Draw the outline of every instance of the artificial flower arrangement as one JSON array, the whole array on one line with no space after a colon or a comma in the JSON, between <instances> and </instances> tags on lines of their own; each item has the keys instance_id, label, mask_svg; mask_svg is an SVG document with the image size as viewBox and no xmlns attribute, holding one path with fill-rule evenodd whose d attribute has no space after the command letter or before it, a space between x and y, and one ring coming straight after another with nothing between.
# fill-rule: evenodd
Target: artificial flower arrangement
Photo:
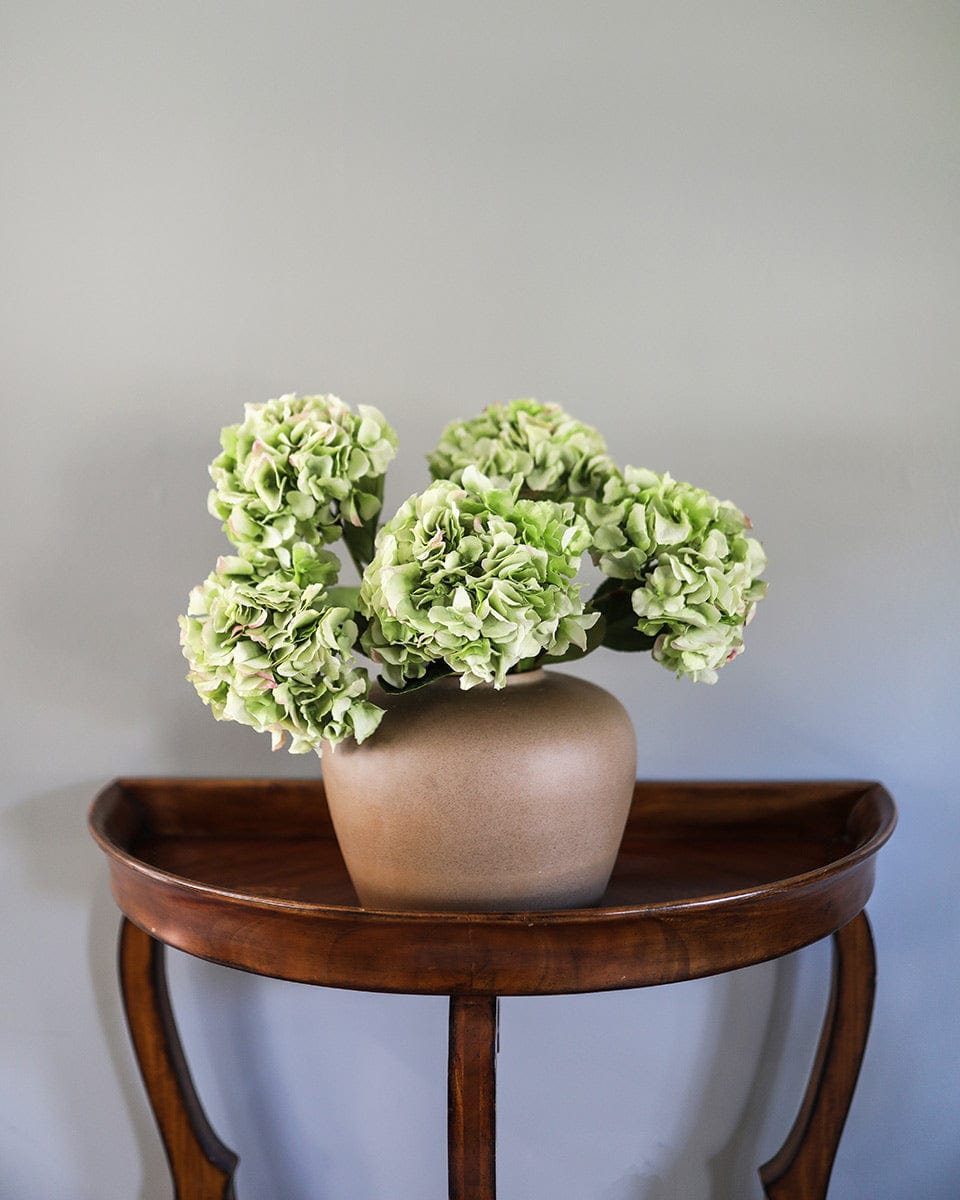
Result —
<instances>
[{"instance_id":1,"label":"artificial flower arrangement","mask_svg":"<svg viewBox=\"0 0 960 1200\"><path fill-rule=\"evenodd\" d=\"M218 719L235 720L271 734L273 745L301 754L352 737L359 743L374 734L385 712L372 700L370 672L357 661L358 650L376 664L382 689L400 693L455 675L464 690L482 684L504 687L507 675L581 657L602 645L616 650L645 651L678 676L709 683L743 649L743 632L764 592L765 555L743 512L700 489L646 469L616 466L600 433L554 406L527 399L492 405L475 419L449 424L428 461L433 482L380 527L385 471L397 452L397 436L378 409L360 405L355 412L334 396L287 396L246 407L244 421L221 431L221 454L212 462L209 508L235 548L191 594L187 615L180 617L181 643L196 690ZM587 553L606 578L586 602L576 576ZM341 540L360 574L360 587L339 586L340 558L328 547Z\"/></svg>"}]
</instances>

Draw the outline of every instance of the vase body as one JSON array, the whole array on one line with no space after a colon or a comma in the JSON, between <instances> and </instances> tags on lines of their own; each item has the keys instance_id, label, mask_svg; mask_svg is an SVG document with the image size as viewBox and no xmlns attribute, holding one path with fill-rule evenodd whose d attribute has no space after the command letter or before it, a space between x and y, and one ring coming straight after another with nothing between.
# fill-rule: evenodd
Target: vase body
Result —
<instances>
[{"instance_id":1,"label":"vase body","mask_svg":"<svg viewBox=\"0 0 960 1200\"><path fill-rule=\"evenodd\" d=\"M606 889L631 804L636 765L636 741L630 719L619 701L598 686L568 675L540 670L510 677L504 689L481 686L461 692L458 679L443 680L407 695L372 695L386 711L377 733L360 747L351 741L324 748L322 770L331 816L343 856L363 906L396 911L523 911L580 907L596 902Z\"/></svg>"}]
</instances>

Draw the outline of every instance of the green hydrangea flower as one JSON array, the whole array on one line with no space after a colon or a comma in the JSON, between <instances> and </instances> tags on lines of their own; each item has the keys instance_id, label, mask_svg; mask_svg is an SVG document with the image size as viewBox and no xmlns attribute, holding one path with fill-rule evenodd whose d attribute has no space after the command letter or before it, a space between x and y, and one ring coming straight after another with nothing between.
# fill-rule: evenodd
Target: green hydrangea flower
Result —
<instances>
[{"instance_id":1,"label":"green hydrangea flower","mask_svg":"<svg viewBox=\"0 0 960 1200\"><path fill-rule=\"evenodd\" d=\"M369 701L370 678L353 657L358 643L381 667L384 687L404 690L446 675L458 676L464 690L484 682L503 687L508 671L581 656L601 644L620 650L644 650L677 674L708 683L743 647L743 632L764 592L765 555L742 511L700 489L645 469L616 467L600 434L557 407L527 399L492 405L479 418L448 424L429 462L436 483L404 504L374 542L386 468L397 452L397 435L376 409L360 405L355 413L334 396L283 397L247 407L244 421L221 431L222 452L211 465L210 507L239 553L219 560L213 574L191 593L188 613L180 618L181 642L195 688L218 719L231 719L271 733L274 747L303 753L352 736L361 743L377 729L384 711ZM574 580L585 549L608 577L587 607ZM361 588L336 587L340 561L324 546L342 537L361 573Z\"/></svg>"},{"instance_id":2,"label":"green hydrangea flower","mask_svg":"<svg viewBox=\"0 0 960 1200\"><path fill-rule=\"evenodd\" d=\"M361 640L366 653L382 664L383 679L397 689L417 679L452 673L459 676L462 689L489 682L502 688L508 670L527 659L566 653L572 644L582 648L598 613L585 613L578 586L572 582L590 540L589 529L570 504L518 498L518 485L500 489L471 465L462 470L460 484L444 479L406 502L378 536L376 555L363 575L359 606L370 622Z\"/></svg>"},{"instance_id":3,"label":"green hydrangea flower","mask_svg":"<svg viewBox=\"0 0 960 1200\"><path fill-rule=\"evenodd\" d=\"M739 535L749 526L743 513L728 502L722 502L704 490L643 468L628 467L609 476L599 500L588 498L577 504L591 528L593 537L592 552L602 571L612 578L633 579L641 577L649 560L662 550L687 544L698 544L714 529L731 536Z\"/></svg>"},{"instance_id":4,"label":"green hydrangea flower","mask_svg":"<svg viewBox=\"0 0 960 1200\"><path fill-rule=\"evenodd\" d=\"M715 683L718 669L743 651L743 630L753 617L757 601L765 595L767 584L757 578L766 567L766 558L758 540L741 537L730 539L716 529L707 536L699 547L687 546L662 554L655 569L647 575L644 586L632 592L632 605L638 616L638 630L657 636L652 651L654 659L676 672L697 681Z\"/></svg>"},{"instance_id":5,"label":"green hydrangea flower","mask_svg":"<svg viewBox=\"0 0 960 1200\"><path fill-rule=\"evenodd\" d=\"M592 530L592 552L603 572L615 580L630 581L625 586L602 589L601 610L615 618L627 595L636 620L633 629L653 639L652 656L668 668L695 681L716 682L718 668L743 651L743 632L767 586L759 578L767 563L760 542L746 534L751 524L740 510L700 489L644 469L629 468L607 482L600 501L586 500L579 506Z\"/></svg>"},{"instance_id":6,"label":"green hydrangea flower","mask_svg":"<svg viewBox=\"0 0 960 1200\"><path fill-rule=\"evenodd\" d=\"M492 404L477 418L447 425L435 450L427 457L432 477L460 482L467 466L473 466L500 487L510 487L519 480L522 494L564 502L576 496L597 496L615 467L600 432L572 418L557 405L546 405L532 399L518 399L505 404Z\"/></svg>"},{"instance_id":7,"label":"green hydrangea flower","mask_svg":"<svg viewBox=\"0 0 960 1200\"><path fill-rule=\"evenodd\" d=\"M283 396L260 405L246 405L244 422L224 428L221 434L222 453L211 464L210 473L215 485L207 501L210 512L224 522L224 532L241 554L264 570L290 567L290 547L298 541L313 545L332 542L342 535L361 567L372 555L375 519L382 505L383 476L397 449L397 436L378 409L360 405L355 413L335 396Z\"/></svg>"},{"instance_id":8,"label":"green hydrangea flower","mask_svg":"<svg viewBox=\"0 0 960 1200\"><path fill-rule=\"evenodd\" d=\"M187 616L180 616L181 644L191 669L188 677L218 720L231 719L272 734L273 750L281 747L289 734L291 753L320 752L322 740L336 743L351 735L360 743L377 728L383 711L368 701L370 681L366 671L356 666L352 651L359 632L351 609L330 604L327 588L336 581L339 564L333 553L298 542L290 549L291 567L264 576L247 560L240 557L221 557L214 572L191 593Z\"/></svg>"}]
</instances>

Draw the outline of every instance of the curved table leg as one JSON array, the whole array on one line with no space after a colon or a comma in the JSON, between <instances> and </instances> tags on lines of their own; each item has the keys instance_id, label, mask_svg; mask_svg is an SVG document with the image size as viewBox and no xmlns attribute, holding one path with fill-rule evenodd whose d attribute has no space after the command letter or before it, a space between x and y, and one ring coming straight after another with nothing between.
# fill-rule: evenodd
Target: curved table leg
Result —
<instances>
[{"instance_id":1,"label":"curved table leg","mask_svg":"<svg viewBox=\"0 0 960 1200\"><path fill-rule=\"evenodd\" d=\"M239 1158L220 1141L208 1121L196 1093L174 1021L166 983L165 947L125 918L121 926L119 950L120 981L126 1017L139 1066L170 1165L177 1200L235 1200L233 1176Z\"/></svg>"},{"instance_id":2,"label":"curved table leg","mask_svg":"<svg viewBox=\"0 0 960 1200\"><path fill-rule=\"evenodd\" d=\"M496 1096L495 1063L497 1047L497 998L493 996L450 996L450 1009L448 1056L448 1164L449 1200L495 1200L495 1104Z\"/></svg>"},{"instance_id":3,"label":"curved table leg","mask_svg":"<svg viewBox=\"0 0 960 1200\"><path fill-rule=\"evenodd\" d=\"M798 1116L783 1147L759 1172L768 1200L825 1200L832 1167L857 1081L867 1041L874 1000L876 969L873 941L866 914L862 912L833 936L833 965L830 998L814 1065Z\"/></svg>"}]
</instances>

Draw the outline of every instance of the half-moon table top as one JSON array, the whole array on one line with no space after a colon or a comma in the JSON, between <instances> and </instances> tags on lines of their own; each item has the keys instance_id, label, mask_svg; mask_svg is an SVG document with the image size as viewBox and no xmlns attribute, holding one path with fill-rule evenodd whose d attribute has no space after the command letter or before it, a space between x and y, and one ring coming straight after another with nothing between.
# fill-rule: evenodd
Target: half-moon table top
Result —
<instances>
[{"instance_id":1,"label":"half-moon table top","mask_svg":"<svg viewBox=\"0 0 960 1200\"><path fill-rule=\"evenodd\" d=\"M861 912L873 888L876 854L895 828L896 812L889 794L878 783L855 781L639 782L609 888L597 905L582 909L524 913L382 912L360 907L338 847L320 781L129 778L113 781L95 798L89 828L109 859L114 897L126 916L158 940L205 959L252 972L306 983L373 991L457 995L525 995L570 993L654 985L718 973L783 955L832 933Z\"/></svg>"}]
</instances>

